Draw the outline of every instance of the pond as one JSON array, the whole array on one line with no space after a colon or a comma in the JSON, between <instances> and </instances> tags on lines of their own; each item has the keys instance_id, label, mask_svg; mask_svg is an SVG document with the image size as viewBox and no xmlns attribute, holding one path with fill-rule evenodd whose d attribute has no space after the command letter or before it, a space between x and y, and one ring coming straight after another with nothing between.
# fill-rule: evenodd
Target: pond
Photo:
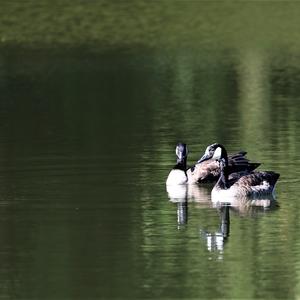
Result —
<instances>
[{"instance_id":1,"label":"pond","mask_svg":"<svg viewBox=\"0 0 300 300\"><path fill-rule=\"evenodd\" d=\"M114 44L97 50L79 46L35 47L3 46L0 50L0 258L1 266L0 279L1 299L171 299L298 299L300 295L300 204L298 197L300 190L300 156L299 152L300 112L300 58L297 51L298 45L291 42L295 36L283 40L280 48L275 46L282 35L271 34L265 45L252 47L248 44L230 47L220 37L195 43L193 47L175 46L168 40L169 47L156 46L137 43L120 47ZM276 202L273 206L235 207L217 208L211 203L211 184L191 187L187 201L175 201L168 196L165 183L168 173L175 163L175 145L179 140L187 143L189 150L188 164L192 165L201 157L207 145L216 142L224 144L230 153L245 149L250 160L262 163L259 170L272 170L281 174L276 188ZM230 44L244 36L239 32L231 35ZM218 27L220 31L227 17L223 11ZM279 8L274 7L272 13L285 14ZM234 17L229 25L232 31L237 21Z\"/></svg>"}]
</instances>

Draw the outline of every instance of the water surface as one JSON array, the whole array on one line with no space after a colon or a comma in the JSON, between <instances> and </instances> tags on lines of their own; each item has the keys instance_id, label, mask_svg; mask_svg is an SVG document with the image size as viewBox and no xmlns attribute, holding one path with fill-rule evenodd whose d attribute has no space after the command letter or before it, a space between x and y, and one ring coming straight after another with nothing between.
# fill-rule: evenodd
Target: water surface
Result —
<instances>
[{"instance_id":1,"label":"water surface","mask_svg":"<svg viewBox=\"0 0 300 300\"><path fill-rule=\"evenodd\" d=\"M25 47L3 46L0 50L0 168L0 260L1 264L0 281L1 298L6 299L210 299L273 299L277 298L296 299L300 298L300 250L299 157L300 61L293 32L280 41L284 28L276 27L277 34L267 35L271 21L260 37L266 37L264 45L237 43L243 34L230 34L231 41L224 42L219 35L195 42L194 47L174 47L171 41L151 47L145 43L89 49L82 47ZM166 176L175 163L175 146L178 141L187 142L190 152L188 161L191 165L200 157L207 145L217 141L224 144L230 152L247 150L249 159L262 162L261 170L273 170L281 174L277 187L276 203L270 207L242 207L220 209L213 206L210 197L211 185L195 187L189 191L186 201L170 200L165 185ZM236 21L227 18L224 11L214 32L219 32L228 19L231 30ZM272 8L273 15L285 15L280 9Z\"/></svg>"}]
</instances>

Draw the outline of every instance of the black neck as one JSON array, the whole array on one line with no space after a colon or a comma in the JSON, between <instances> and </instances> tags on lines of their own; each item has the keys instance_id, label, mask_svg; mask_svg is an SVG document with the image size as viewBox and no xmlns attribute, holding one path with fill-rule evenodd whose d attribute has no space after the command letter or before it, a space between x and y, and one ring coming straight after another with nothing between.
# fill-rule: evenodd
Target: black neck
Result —
<instances>
[{"instance_id":1,"label":"black neck","mask_svg":"<svg viewBox=\"0 0 300 300\"><path fill-rule=\"evenodd\" d=\"M186 171L186 163L187 159L185 158L181 159L177 159L177 163L174 167L173 169L179 169L185 171Z\"/></svg>"},{"instance_id":2,"label":"black neck","mask_svg":"<svg viewBox=\"0 0 300 300\"><path fill-rule=\"evenodd\" d=\"M228 181L228 172L226 167L222 168L221 166L221 171L220 176L218 180L217 185L221 187L221 189L227 189L229 188Z\"/></svg>"},{"instance_id":3,"label":"black neck","mask_svg":"<svg viewBox=\"0 0 300 300\"><path fill-rule=\"evenodd\" d=\"M217 183L221 188L222 189L228 189L229 187L228 178L229 174L228 165L228 159L226 150L223 147L222 149L222 153L221 158L219 163L220 165L220 175L219 179Z\"/></svg>"}]
</instances>

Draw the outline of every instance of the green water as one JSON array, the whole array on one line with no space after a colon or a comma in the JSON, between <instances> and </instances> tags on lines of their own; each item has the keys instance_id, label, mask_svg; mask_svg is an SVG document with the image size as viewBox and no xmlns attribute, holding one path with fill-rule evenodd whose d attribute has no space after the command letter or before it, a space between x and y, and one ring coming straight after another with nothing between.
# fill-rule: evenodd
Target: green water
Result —
<instances>
[{"instance_id":1,"label":"green water","mask_svg":"<svg viewBox=\"0 0 300 300\"><path fill-rule=\"evenodd\" d=\"M215 3L176 2L170 6L167 1L133 5L101 3L101 11L97 5L65 4L65 10L46 5L34 6L31 0L28 5L14 2L3 6L2 16L0 64L0 299L300 299L300 215L299 188L300 73L298 3L268 2L243 5L239 2ZM210 197L211 185L193 187L186 202L170 201L165 184L168 173L175 163L175 145L180 140L188 144L190 165L199 158L207 145L217 141L224 144L229 152L247 149L250 160L262 162L260 170L273 170L281 174L276 190L276 204L269 208L241 206L224 211L213 206ZM68 23L75 16L82 18L82 22ZM12 18L20 19L22 23L9 23ZM57 22L51 22L51 14L57 15ZM34 16L38 26L29 22ZM228 236L222 238L222 227Z\"/></svg>"}]
</instances>

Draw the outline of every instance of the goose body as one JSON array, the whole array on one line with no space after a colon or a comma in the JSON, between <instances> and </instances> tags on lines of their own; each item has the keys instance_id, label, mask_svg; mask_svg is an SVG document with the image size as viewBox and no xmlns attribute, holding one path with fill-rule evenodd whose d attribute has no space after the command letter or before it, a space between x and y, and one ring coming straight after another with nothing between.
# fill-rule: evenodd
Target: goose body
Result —
<instances>
[{"instance_id":1,"label":"goose body","mask_svg":"<svg viewBox=\"0 0 300 300\"><path fill-rule=\"evenodd\" d=\"M221 149L219 157L214 157L219 160L220 172L220 176L212 191L211 195L214 202L231 202L241 198L245 198L251 200L255 200L260 197L264 197L273 194L276 183L280 175L277 173L270 171L261 171L239 172L229 175L228 170L228 160L227 153L223 145L217 144L213 144L207 147L206 154L199 160L202 161L212 158L217 148Z\"/></svg>"},{"instance_id":2,"label":"goose body","mask_svg":"<svg viewBox=\"0 0 300 300\"><path fill-rule=\"evenodd\" d=\"M166 185L190 184L203 183L212 183L217 181L220 176L220 167L218 162L212 157L204 161L198 161L195 165L190 168L187 168L187 158L188 150L186 144L182 143L177 143L176 149L177 163L170 172L166 181ZM231 173L243 171L249 172L253 170L258 167L261 163L253 163L249 161L246 157L247 152L243 151L238 152L238 153L228 156L228 172Z\"/></svg>"},{"instance_id":3,"label":"goose body","mask_svg":"<svg viewBox=\"0 0 300 300\"><path fill-rule=\"evenodd\" d=\"M224 188L218 180L211 193L213 202L231 202L237 199L247 199L252 201L254 205L259 199L263 199L267 196L273 196L275 185L279 177L277 173L270 171L260 172L256 171L238 178L234 178L234 180L229 180L228 188Z\"/></svg>"}]
</instances>

